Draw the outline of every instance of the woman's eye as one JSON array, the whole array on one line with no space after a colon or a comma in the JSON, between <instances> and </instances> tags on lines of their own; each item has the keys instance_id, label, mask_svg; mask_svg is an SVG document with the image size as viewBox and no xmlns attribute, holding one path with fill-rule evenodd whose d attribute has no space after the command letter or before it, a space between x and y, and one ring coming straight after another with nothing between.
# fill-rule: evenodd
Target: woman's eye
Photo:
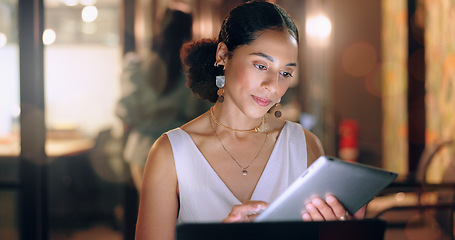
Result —
<instances>
[{"instance_id":1,"label":"woman's eye","mask_svg":"<svg viewBox=\"0 0 455 240\"><path fill-rule=\"evenodd\" d=\"M254 66L260 70L265 70L268 68L266 66L258 64L254 64Z\"/></svg>"},{"instance_id":2,"label":"woman's eye","mask_svg":"<svg viewBox=\"0 0 455 240\"><path fill-rule=\"evenodd\" d=\"M291 73L287 72L283 72L285 71L281 72L281 75L286 78L290 77L294 77L293 76Z\"/></svg>"}]
</instances>

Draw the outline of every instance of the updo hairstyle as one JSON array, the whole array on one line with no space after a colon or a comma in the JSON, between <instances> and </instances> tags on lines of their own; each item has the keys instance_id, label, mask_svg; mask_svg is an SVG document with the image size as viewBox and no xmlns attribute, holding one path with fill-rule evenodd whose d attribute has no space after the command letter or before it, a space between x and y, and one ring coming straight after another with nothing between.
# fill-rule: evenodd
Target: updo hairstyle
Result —
<instances>
[{"instance_id":1,"label":"updo hairstyle","mask_svg":"<svg viewBox=\"0 0 455 240\"><path fill-rule=\"evenodd\" d=\"M229 52L229 57L231 57L233 52L237 47L248 44L258 38L261 32L268 29L275 30L285 30L298 41L298 31L291 17L282 9L278 6L274 4L262 1L251 1L235 7L224 20L222 24L218 39L205 39L192 41L184 44L181 50L181 58L187 73L187 86L199 97L214 103L218 97L217 92L218 88L215 83L215 77L218 75L224 75L223 70L223 66L215 67L217 45L220 41L225 43Z\"/></svg>"}]
</instances>

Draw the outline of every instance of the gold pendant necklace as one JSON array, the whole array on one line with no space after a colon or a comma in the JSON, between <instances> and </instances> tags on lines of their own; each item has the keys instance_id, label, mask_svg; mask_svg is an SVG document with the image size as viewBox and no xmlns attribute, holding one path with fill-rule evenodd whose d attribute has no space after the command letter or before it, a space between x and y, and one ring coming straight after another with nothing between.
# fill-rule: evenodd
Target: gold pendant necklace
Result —
<instances>
[{"instance_id":1,"label":"gold pendant necklace","mask_svg":"<svg viewBox=\"0 0 455 240\"><path fill-rule=\"evenodd\" d=\"M242 170L242 175L244 176L248 175L248 171L247 170L250 166L257 158L259 154L264 146L266 142L268 135L267 131L263 132L266 134L265 137L264 141L259 150L255 156L250 162L247 166L243 167L232 155L226 148L223 144L220 138L213 127L212 123L210 123L210 125L220 143L222 147L228 154L232 159ZM264 118L263 116L263 122L258 127L262 125L264 122L264 126L265 128ZM260 131L256 131L254 132L258 132ZM213 111L212 112L213 114Z\"/></svg>"},{"instance_id":2,"label":"gold pendant necklace","mask_svg":"<svg viewBox=\"0 0 455 240\"><path fill-rule=\"evenodd\" d=\"M216 124L232 131L237 132L253 133L257 133L260 132L260 128L264 122L264 117L263 115L262 120L261 122L258 126L253 129L247 130L239 130L231 128L227 126L226 126L219 121L216 117L213 111L213 107L211 107L210 110L211 117Z\"/></svg>"}]
</instances>

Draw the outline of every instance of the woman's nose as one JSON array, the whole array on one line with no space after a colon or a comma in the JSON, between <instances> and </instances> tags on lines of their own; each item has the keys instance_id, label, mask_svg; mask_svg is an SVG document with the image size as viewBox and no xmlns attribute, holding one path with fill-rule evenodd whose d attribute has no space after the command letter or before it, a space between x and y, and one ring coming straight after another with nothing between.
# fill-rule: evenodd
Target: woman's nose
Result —
<instances>
[{"instance_id":1,"label":"woman's nose","mask_svg":"<svg viewBox=\"0 0 455 240\"><path fill-rule=\"evenodd\" d=\"M261 84L262 84L262 86L270 92L275 92L278 86L278 78L279 78L278 74L276 74L271 72L267 74L267 75L263 80Z\"/></svg>"}]
</instances>

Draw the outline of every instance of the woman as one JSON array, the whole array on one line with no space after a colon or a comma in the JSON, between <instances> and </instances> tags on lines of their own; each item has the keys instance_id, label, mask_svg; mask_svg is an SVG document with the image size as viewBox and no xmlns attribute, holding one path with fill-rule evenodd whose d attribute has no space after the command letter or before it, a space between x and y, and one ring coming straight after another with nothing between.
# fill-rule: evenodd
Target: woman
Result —
<instances>
[{"instance_id":1,"label":"woman","mask_svg":"<svg viewBox=\"0 0 455 240\"><path fill-rule=\"evenodd\" d=\"M298 47L298 32L291 18L279 6L265 2L249 2L232 10L223 23L218 40L187 43L181 53L188 70L188 84L196 95L215 103L210 110L194 120L160 137L151 148L146 167L135 236L139 239L173 239L176 223L191 222L227 222L250 221L293 182L307 168L307 162L325 154L317 137L297 124L279 119L267 113L285 93L296 70ZM325 199L316 198L306 206L308 211L301 215L304 221L321 220L335 220L346 217L346 211L333 195ZM352 217L363 218L365 207Z\"/></svg>"}]
</instances>

